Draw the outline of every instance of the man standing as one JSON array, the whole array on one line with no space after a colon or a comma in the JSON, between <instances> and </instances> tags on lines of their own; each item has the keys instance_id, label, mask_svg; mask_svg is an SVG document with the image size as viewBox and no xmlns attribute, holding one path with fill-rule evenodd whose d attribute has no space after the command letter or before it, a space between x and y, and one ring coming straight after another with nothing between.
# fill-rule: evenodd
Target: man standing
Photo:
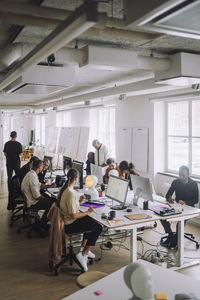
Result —
<instances>
[{"instance_id":1,"label":"man standing","mask_svg":"<svg viewBox=\"0 0 200 300\"><path fill-rule=\"evenodd\" d=\"M175 179L172 183L166 195L166 200L172 203L176 202L182 205L188 205L194 207L195 204L198 203L198 187L196 182L192 180L189 176L189 168L186 166L181 166L179 169L179 179ZM172 231L171 226L169 222L165 220L161 220L161 224L163 225L165 231L168 235L165 241L160 244L171 248L176 248L177 246L177 232L178 226L176 229L176 234L174 235ZM175 191L175 199L176 200L172 199L172 196Z\"/></svg>"},{"instance_id":2,"label":"man standing","mask_svg":"<svg viewBox=\"0 0 200 300\"><path fill-rule=\"evenodd\" d=\"M14 171L17 176L20 168L20 156L22 153L22 144L16 141L17 136L17 132L16 131L12 131L10 135L11 139L11 140L5 143L3 152L6 158L6 162L8 181L8 190L10 185L10 184L13 173L13 169Z\"/></svg>"},{"instance_id":3,"label":"man standing","mask_svg":"<svg viewBox=\"0 0 200 300\"><path fill-rule=\"evenodd\" d=\"M106 166L106 162L109 157L110 157L109 154L108 148L106 146L99 142L100 141L96 139L94 140L93 140L92 144L95 149L96 149L95 154L95 165L101 166L102 167Z\"/></svg>"}]
</instances>

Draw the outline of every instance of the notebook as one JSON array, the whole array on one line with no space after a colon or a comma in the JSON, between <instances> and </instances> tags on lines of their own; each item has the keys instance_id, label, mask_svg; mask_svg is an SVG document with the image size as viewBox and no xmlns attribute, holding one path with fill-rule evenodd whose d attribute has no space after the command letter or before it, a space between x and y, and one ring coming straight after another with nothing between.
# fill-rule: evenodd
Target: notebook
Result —
<instances>
[{"instance_id":1,"label":"notebook","mask_svg":"<svg viewBox=\"0 0 200 300\"><path fill-rule=\"evenodd\" d=\"M149 215L144 213L142 213L138 214L126 215L125 217L129 219L130 220L139 220L152 218L153 217Z\"/></svg>"}]
</instances>

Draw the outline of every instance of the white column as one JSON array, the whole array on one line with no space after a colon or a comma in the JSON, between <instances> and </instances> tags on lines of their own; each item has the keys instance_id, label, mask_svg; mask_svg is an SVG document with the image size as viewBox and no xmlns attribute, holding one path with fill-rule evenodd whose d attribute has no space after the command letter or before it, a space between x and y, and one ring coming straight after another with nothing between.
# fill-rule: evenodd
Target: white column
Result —
<instances>
[{"instance_id":1,"label":"white column","mask_svg":"<svg viewBox=\"0 0 200 300\"><path fill-rule=\"evenodd\" d=\"M3 129L4 123L3 116L3 112L4 111L0 110L0 182L4 181L3 180L3 139L4 141L3 136Z\"/></svg>"}]
</instances>

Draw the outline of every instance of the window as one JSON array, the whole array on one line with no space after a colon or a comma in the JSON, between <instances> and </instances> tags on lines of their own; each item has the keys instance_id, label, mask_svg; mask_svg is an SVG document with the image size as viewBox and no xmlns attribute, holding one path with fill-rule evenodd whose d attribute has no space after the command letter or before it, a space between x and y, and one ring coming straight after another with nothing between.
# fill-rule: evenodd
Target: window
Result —
<instances>
[{"instance_id":1,"label":"window","mask_svg":"<svg viewBox=\"0 0 200 300\"><path fill-rule=\"evenodd\" d=\"M71 127L71 112L69 111L65 111L63 112L57 112L56 115L56 127Z\"/></svg>"},{"instance_id":2,"label":"window","mask_svg":"<svg viewBox=\"0 0 200 300\"><path fill-rule=\"evenodd\" d=\"M109 108L91 109L90 110L90 133L89 140L88 151L94 151L94 149L92 146L92 140L97 139L108 147L111 157L115 158L116 154L115 143L115 107L107 107Z\"/></svg>"},{"instance_id":3,"label":"window","mask_svg":"<svg viewBox=\"0 0 200 300\"><path fill-rule=\"evenodd\" d=\"M177 172L181 165L185 165L189 166L191 174L195 175L200 176L200 120L198 112L200 111L200 101L190 101L170 102L167 104L168 108L168 124L167 129L168 143L167 152L168 150L167 161L167 170Z\"/></svg>"},{"instance_id":4,"label":"window","mask_svg":"<svg viewBox=\"0 0 200 300\"><path fill-rule=\"evenodd\" d=\"M35 129L36 127L35 133L35 137L36 145L41 145L45 146L45 115L41 115L43 114L39 115L36 115L35 118L35 126L36 124Z\"/></svg>"}]
</instances>

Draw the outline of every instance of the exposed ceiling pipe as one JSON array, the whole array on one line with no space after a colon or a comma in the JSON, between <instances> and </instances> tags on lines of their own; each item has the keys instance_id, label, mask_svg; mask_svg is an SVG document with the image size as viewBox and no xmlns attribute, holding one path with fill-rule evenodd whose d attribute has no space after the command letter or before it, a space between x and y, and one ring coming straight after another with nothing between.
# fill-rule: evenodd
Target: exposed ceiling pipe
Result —
<instances>
[{"instance_id":1,"label":"exposed ceiling pipe","mask_svg":"<svg viewBox=\"0 0 200 300\"><path fill-rule=\"evenodd\" d=\"M27 70L32 66L35 65L51 53L56 51L74 39L89 28L93 26L97 20L97 3L92 1L88 1L79 8L68 18L62 23L37 46L18 63L15 67L11 69L0 84L0 88L1 90L7 86L15 80L20 76Z\"/></svg>"},{"instance_id":2,"label":"exposed ceiling pipe","mask_svg":"<svg viewBox=\"0 0 200 300\"><path fill-rule=\"evenodd\" d=\"M159 85L155 84L154 80L152 79L146 79L148 80L139 81L137 82L105 89L75 96L60 100L44 104L40 104L40 105L36 107L39 109L68 104L89 100L93 100L98 99L104 97L116 96L121 94L142 95L148 94L151 93L163 92L170 89L174 90L179 88L173 86Z\"/></svg>"},{"instance_id":3,"label":"exposed ceiling pipe","mask_svg":"<svg viewBox=\"0 0 200 300\"><path fill-rule=\"evenodd\" d=\"M7 51L0 49L0 58L1 56L0 65L0 71L2 71L13 63L21 59L31 51L34 49L35 45L31 44L18 43L11 45ZM67 48L62 48L54 53L56 59L56 63L60 64L71 63L78 63L81 67L87 59L88 53L88 48L75 49ZM167 70L170 65L170 60L162 58L146 57L142 56L138 56L136 69L155 70ZM101 52L102 49L108 51L112 49L113 53L118 50L115 49L117 48L97 47ZM129 52L136 53L136 52L129 50L124 49L120 49L120 53L124 53L125 56L127 51ZM46 57L40 62L47 62ZM103 64L104 57L101 58ZM131 61L130 64L131 67Z\"/></svg>"}]
</instances>

